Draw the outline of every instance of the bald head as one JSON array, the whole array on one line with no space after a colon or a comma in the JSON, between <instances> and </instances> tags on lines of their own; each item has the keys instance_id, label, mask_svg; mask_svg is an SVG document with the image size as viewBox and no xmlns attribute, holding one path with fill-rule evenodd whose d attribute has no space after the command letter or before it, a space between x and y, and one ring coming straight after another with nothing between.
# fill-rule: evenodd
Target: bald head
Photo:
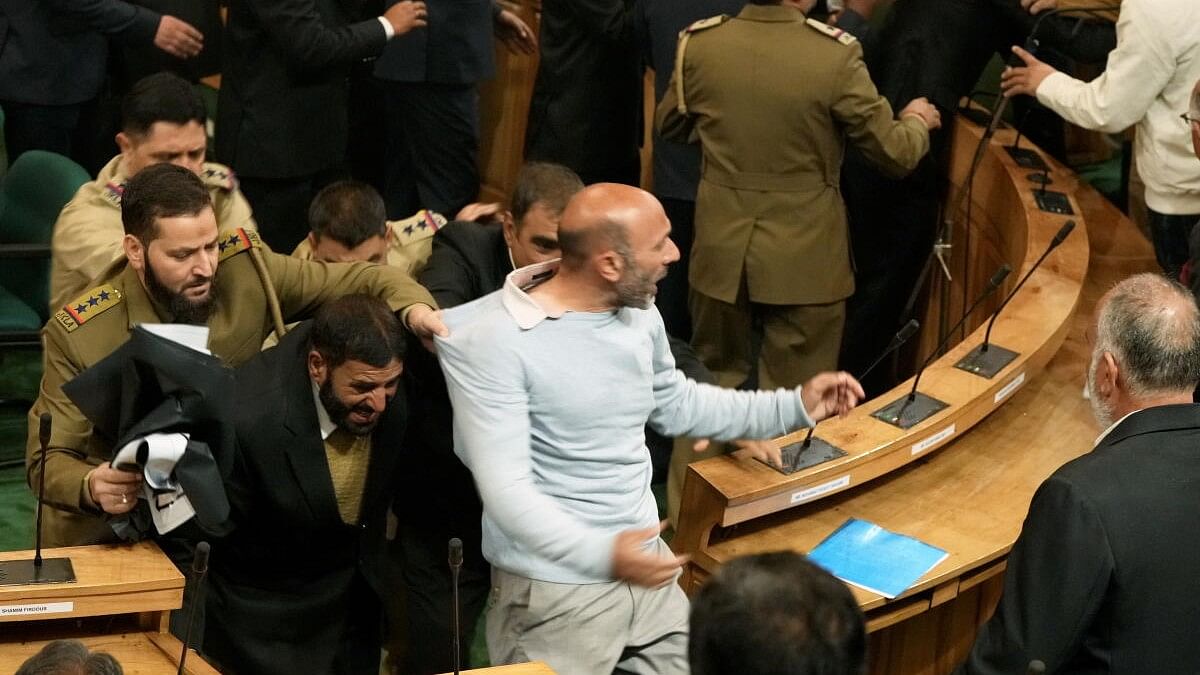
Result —
<instances>
[{"instance_id":1,"label":"bald head","mask_svg":"<svg viewBox=\"0 0 1200 675\"><path fill-rule=\"evenodd\" d=\"M1157 274L1146 273L1131 277L1118 284L1101 299L1097 312L1097 351L1111 353L1123 376L1124 387L1133 397L1147 397L1173 392L1192 391L1200 379L1200 313L1190 292L1182 286Z\"/></svg>"},{"instance_id":2,"label":"bald head","mask_svg":"<svg viewBox=\"0 0 1200 675\"><path fill-rule=\"evenodd\" d=\"M668 266L679 258L679 252L670 238L670 223L660 203L650 194L637 188L616 184L598 184L583 189L572 198L563 212L558 235L562 255L561 272L587 281L606 295L603 304L647 308L654 302L657 282L664 277Z\"/></svg>"},{"instance_id":3,"label":"bald head","mask_svg":"<svg viewBox=\"0 0 1200 675\"><path fill-rule=\"evenodd\" d=\"M611 250L628 257L632 251L632 240L644 231L667 220L661 206L653 196L640 189L622 184L602 183L583 188L569 202L563 212L559 227L559 237L564 266L577 267L596 256Z\"/></svg>"}]
</instances>

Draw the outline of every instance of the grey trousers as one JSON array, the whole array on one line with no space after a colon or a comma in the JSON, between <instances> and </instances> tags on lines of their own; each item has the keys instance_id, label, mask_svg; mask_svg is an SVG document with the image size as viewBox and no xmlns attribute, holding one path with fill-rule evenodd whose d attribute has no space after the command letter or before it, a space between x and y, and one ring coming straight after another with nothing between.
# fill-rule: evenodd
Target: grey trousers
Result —
<instances>
[{"instance_id":1,"label":"grey trousers","mask_svg":"<svg viewBox=\"0 0 1200 675\"><path fill-rule=\"evenodd\" d=\"M609 673L634 673L640 675L684 675L688 674L687 649L689 601L676 582L657 589L647 589L620 582L577 585L539 581L512 574L493 567L486 633L489 655L492 665L544 661L559 675L601 675ZM666 553L669 547L660 540L660 548Z\"/></svg>"}]
</instances>

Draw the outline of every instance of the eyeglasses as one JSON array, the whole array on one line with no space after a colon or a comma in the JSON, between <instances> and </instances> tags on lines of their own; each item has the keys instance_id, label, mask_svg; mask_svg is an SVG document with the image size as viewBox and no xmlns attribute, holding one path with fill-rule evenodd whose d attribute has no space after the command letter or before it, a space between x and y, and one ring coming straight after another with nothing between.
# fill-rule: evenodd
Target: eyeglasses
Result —
<instances>
[{"instance_id":1,"label":"eyeglasses","mask_svg":"<svg viewBox=\"0 0 1200 675\"><path fill-rule=\"evenodd\" d=\"M1180 114L1180 118L1189 124L1200 124L1200 116L1193 116L1193 113L1189 112Z\"/></svg>"}]
</instances>

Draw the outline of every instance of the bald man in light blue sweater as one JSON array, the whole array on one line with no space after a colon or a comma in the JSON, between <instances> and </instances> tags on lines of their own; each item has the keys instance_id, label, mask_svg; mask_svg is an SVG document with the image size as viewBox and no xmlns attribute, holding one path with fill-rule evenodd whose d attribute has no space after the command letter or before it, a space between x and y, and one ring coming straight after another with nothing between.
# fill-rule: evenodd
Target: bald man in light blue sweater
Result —
<instances>
[{"instance_id":1,"label":"bald man in light blue sweater","mask_svg":"<svg viewBox=\"0 0 1200 675\"><path fill-rule=\"evenodd\" d=\"M663 434L727 439L775 437L852 408L864 395L858 383L846 373L822 373L794 391L738 392L695 383L675 369L661 318L653 305L656 283L680 254L669 238L670 224L658 202L646 192L623 185L600 184L578 193L564 211L559 233L563 259L513 271L502 290L444 313L451 337L436 340L454 411L455 448L474 476L484 505L483 554L493 566L493 596L487 623L488 650L493 664L543 660L561 675L619 672L687 673L687 599L674 581L684 558L675 556L660 538L643 427L648 423Z\"/></svg>"}]
</instances>

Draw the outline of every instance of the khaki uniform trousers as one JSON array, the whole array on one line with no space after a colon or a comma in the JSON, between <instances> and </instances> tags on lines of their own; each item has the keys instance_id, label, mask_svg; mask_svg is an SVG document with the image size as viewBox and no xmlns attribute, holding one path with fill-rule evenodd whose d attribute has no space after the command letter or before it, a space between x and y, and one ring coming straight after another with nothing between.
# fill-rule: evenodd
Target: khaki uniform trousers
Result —
<instances>
[{"instance_id":1,"label":"khaki uniform trousers","mask_svg":"<svg viewBox=\"0 0 1200 675\"><path fill-rule=\"evenodd\" d=\"M733 388L742 385L757 367L757 389L795 388L819 372L836 369L845 318L845 301L807 305L775 305L750 302L744 281L735 304L728 304L692 289L689 296L693 325L692 344L698 356L714 375L721 386ZM761 344L754 363L755 325L761 325Z\"/></svg>"},{"instance_id":2,"label":"khaki uniform trousers","mask_svg":"<svg viewBox=\"0 0 1200 675\"><path fill-rule=\"evenodd\" d=\"M686 675L689 671L687 654L689 601L676 582L652 590L620 581L589 584L563 584L534 580L493 567L486 633L490 662L495 665L543 660L557 675L594 675L612 673L632 673L640 675ZM666 543L659 539L657 543L662 555L672 554Z\"/></svg>"}]
</instances>

